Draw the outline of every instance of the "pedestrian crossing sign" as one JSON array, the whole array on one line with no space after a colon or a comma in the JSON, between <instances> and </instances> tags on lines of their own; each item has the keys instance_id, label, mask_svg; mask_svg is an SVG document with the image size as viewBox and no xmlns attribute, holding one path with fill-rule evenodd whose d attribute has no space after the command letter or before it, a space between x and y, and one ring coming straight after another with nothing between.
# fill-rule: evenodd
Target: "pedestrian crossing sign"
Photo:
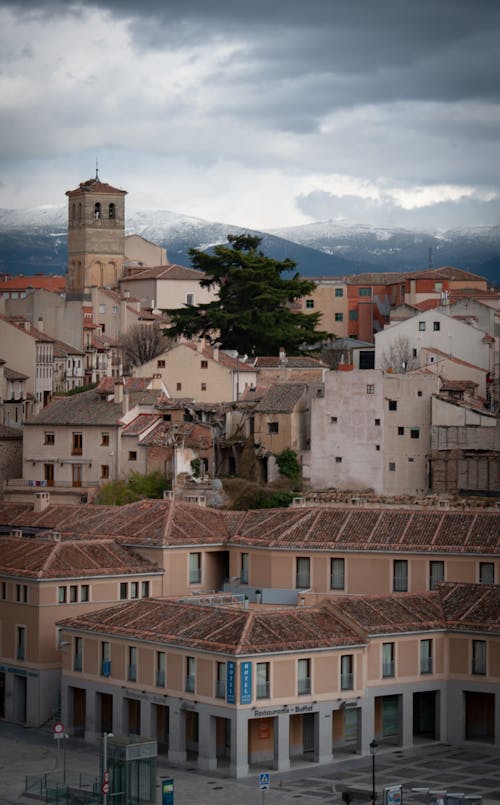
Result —
<instances>
[{"instance_id":1,"label":"pedestrian crossing sign","mask_svg":"<svg viewBox=\"0 0 500 805\"><path fill-rule=\"evenodd\" d=\"M270 787L270 773L268 772L264 772L259 774L259 786L261 790L268 790Z\"/></svg>"}]
</instances>

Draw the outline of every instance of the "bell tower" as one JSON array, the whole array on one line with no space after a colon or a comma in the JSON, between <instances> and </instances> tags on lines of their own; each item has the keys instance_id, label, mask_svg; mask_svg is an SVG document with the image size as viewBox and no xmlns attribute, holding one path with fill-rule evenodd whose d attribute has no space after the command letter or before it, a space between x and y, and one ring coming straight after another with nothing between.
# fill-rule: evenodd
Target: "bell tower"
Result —
<instances>
[{"instance_id":1,"label":"bell tower","mask_svg":"<svg viewBox=\"0 0 500 805\"><path fill-rule=\"evenodd\" d=\"M101 181L97 169L95 178L82 182L75 190L67 191L68 203L68 260L66 284L67 294L73 296L81 296L85 290L93 286L116 288L123 274L124 254L125 200L126 192Z\"/></svg>"}]
</instances>

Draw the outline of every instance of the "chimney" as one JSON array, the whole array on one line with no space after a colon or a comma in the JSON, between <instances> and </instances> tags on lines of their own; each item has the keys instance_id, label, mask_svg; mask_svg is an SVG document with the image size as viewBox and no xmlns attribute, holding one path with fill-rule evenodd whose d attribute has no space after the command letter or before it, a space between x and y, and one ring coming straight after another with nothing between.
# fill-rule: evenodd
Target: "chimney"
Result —
<instances>
[{"instance_id":1,"label":"chimney","mask_svg":"<svg viewBox=\"0 0 500 805\"><path fill-rule=\"evenodd\" d=\"M161 390L162 388L162 377L160 373L154 373L151 381L148 385L148 389L155 390Z\"/></svg>"},{"instance_id":2,"label":"chimney","mask_svg":"<svg viewBox=\"0 0 500 805\"><path fill-rule=\"evenodd\" d=\"M37 329L41 332L43 333L44 331L44 321L42 316L40 316L37 321Z\"/></svg>"},{"instance_id":3,"label":"chimney","mask_svg":"<svg viewBox=\"0 0 500 805\"><path fill-rule=\"evenodd\" d=\"M197 341L197 350L200 354L201 353L203 352L204 344L204 339L202 338L198 338Z\"/></svg>"},{"instance_id":4,"label":"chimney","mask_svg":"<svg viewBox=\"0 0 500 805\"><path fill-rule=\"evenodd\" d=\"M220 346L218 343L213 346L212 355L214 361L219 362L219 354Z\"/></svg>"},{"instance_id":5,"label":"chimney","mask_svg":"<svg viewBox=\"0 0 500 805\"><path fill-rule=\"evenodd\" d=\"M285 364L286 362L286 352L284 348L282 347L280 347L279 352L279 360L280 364Z\"/></svg>"},{"instance_id":6,"label":"chimney","mask_svg":"<svg viewBox=\"0 0 500 805\"><path fill-rule=\"evenodd\" d=\"M118 404L123 404L124 390L124 385L123 380L115 380L114 387L114 402Z\"/></svg>"},{"instance_id":7,"label":"chimney","mask_svg":"<svg viewBox=\"0 0 500 805\"><path fill-rule=\"evenodd\" d=\"M45 510L49 506L50 500L50 492L40 492L35 492L34 499L34 512L39 513Z\"/></svg>"},{"instance_id":8,"label":"chimney","mask_svg":"<svg viewBox=\"0 0 500 805\"><path fill-rule=\"evenodd\" d=\"M128 413L130 406L130 398L128 389L124 387L121 388L123 388L122 399L122 414L124 415Z\"/></svg>"}]
</instances>

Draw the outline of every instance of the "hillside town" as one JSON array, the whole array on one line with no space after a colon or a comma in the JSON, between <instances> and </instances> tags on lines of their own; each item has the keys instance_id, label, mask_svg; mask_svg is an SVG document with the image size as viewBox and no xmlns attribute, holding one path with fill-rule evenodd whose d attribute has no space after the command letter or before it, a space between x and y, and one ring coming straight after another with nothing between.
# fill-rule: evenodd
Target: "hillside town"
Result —
<instances>
[{"instance_id":1,"label":"hillside town","mask_svg":"<svg viewBox=\"0 0 500 805\"><path fill-rule=\"evenodd\" d=\"M285 345L269 355L231 348L214 337L169 337L169 310L203 306L217 299L217 287L205 287L199 269L169 263L167 249L126 231L125 191L104 182L97 175L68 192L68 259L66 276L3 276L0 286L0 719L36 727L63 721L69 735L93 742L104 734L152 739L170 761L241 778L260 768L284 771L305 760L320 766L346 754L370 755L370 743L401 748L428 742L500 744L500 293L482 277L456 266L314 279L311 292L288 306L296 315L320 313L318 327L329 339L293 355ZM105 489L134 476L158 475L164 480L163 497L113 505L103 502ZM236 508L230 492L234 481L288 494L286 505Z\"/></svg>"}]
</instances>

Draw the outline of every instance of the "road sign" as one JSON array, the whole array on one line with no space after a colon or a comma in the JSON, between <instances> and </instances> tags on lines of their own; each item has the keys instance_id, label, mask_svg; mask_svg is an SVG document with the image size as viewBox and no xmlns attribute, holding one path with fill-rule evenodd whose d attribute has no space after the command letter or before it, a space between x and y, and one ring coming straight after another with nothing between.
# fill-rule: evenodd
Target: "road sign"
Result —
<instances>
[{"instance_id":1,"label":"road sign","mask_svg":"<svg viewBox=\"0 0 500 805\"><path fill-rule=\"evenodd\" d=\"M60 722L56 722L54 725L54 733L56 734L60 734L64 733L64 725Z\"/></svg>"},{"instance_id":2,"label":"road sign","mask_svg":"<svg viewBox=\"0 0 500 805\"><path fill-rule=\"evenodd\" d=\"M109 783L109 771L105 770L103 776L103 782L105 783Z\"/></svg>"},{"instance_id":3,"label":"road sign","mask_svg":"<svg viewBox=\"0 0 500 805\"><path fill-rule=\"evenodd\" d=\"M108 794L110 789L109 783L107 782L106 782L102 784L102 789L101 789L103 794Z\"/></svg>"},{"instance_id":4,"label":"road sign","mask_svg":"<svg viewBox=\"0 0 500 805\"><path fill-rule=\"evenodd\" d=\"M261 790L268 790L270 787L270 773L268 772L262 772L264 773L259 773L259 786Z\"/></svg>"}]
</instances>

